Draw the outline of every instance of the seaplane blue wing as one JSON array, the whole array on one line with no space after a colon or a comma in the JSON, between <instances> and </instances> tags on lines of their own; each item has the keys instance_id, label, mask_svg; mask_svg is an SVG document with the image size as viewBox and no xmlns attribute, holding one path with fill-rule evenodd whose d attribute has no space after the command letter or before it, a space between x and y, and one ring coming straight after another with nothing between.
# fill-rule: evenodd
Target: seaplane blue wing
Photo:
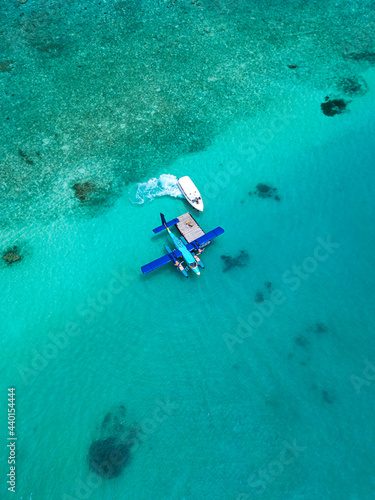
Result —
<instances>
[{"instance_id":1,"label":"seaplane blue wing","mask_svg":"<svg viewBox=\"0 0 375 500\"><path fill-rule=\"evenodd\" d=\"M169 263L174 261L174 258L180 258L182 255L180 251L178 250L174 250L174 251L155 260L141 267L142 273L146 274L152 271Z\"/></svg>"},{"instance_id":2,"label":"seaplane blue wing","mask_svg":"<svg viewBox=\"0 0 375 500\"><path fill-rule=\"evenodd\" d=\"M154 234L157 234L162 231L166 229L165 225L162 225L154 229L153 230ZM167 223L167 226L168 228L178 223L179 222L178 218L175 218Z\"/></svg>"},{"instance_id":3,"label":"seaplane blue wing","mask_svg":"<svg viewBox=\"0 0 375 500\"><path fill-rule=\"evenodd\" d=\"M141 267L142 273L146 274L162 266L171 262L172 260L170 256L168 254L153 261Z\"/></svg>"},{"instance_id":4,"label":"seaplane blue wing","mask_svg":"<svg viewBox=\"0 0 375 500\"><path fill-rule=\"evenodd\" d=\"M187 250L191 252L191 251L195 249L194 243L198 244L200 246L208 242L224 233L224 229L220 228L222 227L217 227L217 228L207 233L190 243L186 246Z\"/></svg>"}]
</instances>

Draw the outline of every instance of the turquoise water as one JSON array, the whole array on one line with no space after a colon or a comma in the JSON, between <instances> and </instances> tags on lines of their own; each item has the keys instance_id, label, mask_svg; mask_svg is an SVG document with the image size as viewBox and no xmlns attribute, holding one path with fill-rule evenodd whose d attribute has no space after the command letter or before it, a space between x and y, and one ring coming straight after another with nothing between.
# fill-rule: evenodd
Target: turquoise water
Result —
<instances>
[{"instance_id":1,"label":"turquoise water","mask_svg":"<svg viewBox=\"0 0 375 500\"><path fill-rule=\"evenodd\" d=\"M41 2L3 4L0 72L2 132L1 151L1 233L3 253L15 245L23 260L9 265L1 258L1 392L5 410L7 386L17 387L17 482L15 498L28 499L290 499L366 500L375 497L373 404L375 372L374 307L374 183L375 133L374 6L369 2L267 2L260 5L246 2ZM219 225L226 230L203 254L204 272L185 280L170 267L142 277L140 266L162 255L166 235L152 236L162 211L170 219L190 209L176 194L172 176L190 175L201 191L206 211L195 216L205 232ZM90 471L88 459L91 443L113 436L127 443L131 435L130 459L118 477L107 479ZM326 96L350 101L346 112L329 118L320 110ZM7 498L6 417L3 411L2 497ZM84 202L76 198L72 186L80 181L94 186ZM254 195L258 183L270 185L280 200ZM229 270L222 256L233 256Z\"/></svg>"}]
</instances>

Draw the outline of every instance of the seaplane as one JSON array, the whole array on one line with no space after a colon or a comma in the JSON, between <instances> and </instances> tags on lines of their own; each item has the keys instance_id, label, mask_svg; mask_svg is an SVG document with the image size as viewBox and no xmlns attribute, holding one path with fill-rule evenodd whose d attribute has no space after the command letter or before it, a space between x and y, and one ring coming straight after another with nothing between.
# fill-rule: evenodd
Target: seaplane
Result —
<instances>
[{"instance_id":1,"label":"seaplane","mask_svg":"<svg viewBox=\"0 0 375 500\"><path fill-rule=\"evenodd\" d=\"M210 244L212 239L224 233L224 231L220 226L205 234L191 215L187 213L179 217L167 222L164 215L160 213L162 225L152 230L154 234L158 234L164 230L166 230L172 241L175 248L172 250L168 245L164 245L167 254L141 267L142 273L146 274L169 263L173 263L176 268L183 276L187 277L190 270L199 276L201 271L199 270L205 268L199 256L203 251L206 246ZM180 239L169 229L175 225L181 234Z\"/></svg>"}]
</instances>

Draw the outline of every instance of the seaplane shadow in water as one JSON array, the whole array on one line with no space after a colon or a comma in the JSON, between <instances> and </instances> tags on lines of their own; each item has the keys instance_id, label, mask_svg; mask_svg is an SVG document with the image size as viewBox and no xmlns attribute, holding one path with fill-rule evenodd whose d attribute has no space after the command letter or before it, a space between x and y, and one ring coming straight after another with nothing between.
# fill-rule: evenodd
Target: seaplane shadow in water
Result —
<instances>
[{"instance_id":1,"label":"seaplane shadow in water","mask_svg":"<svg viewBox=\"0 0 375 500\"><path fill-rule=\"evenodd\" d=\"M190 214L186 214L190 220L183 222L191 227L194 223L202 234L202 235L188 243L184 236L178 238L169 228L175 225L182 224L182 216L167 222L163 214L161 214L162 225L152 230L156 234L164 230L167 231L175 247L172 251L168 245L164 245L168 254L145 265L141 269L144 275L171 262L175 265L178 270L186 277L188 277L188 271L192 270L196 275L200 275L200 269L205 267L199 257L205 247L216 237L224 233L223 229L219 227L207 233L203 233Z\"/></svg>"}]
</instances>

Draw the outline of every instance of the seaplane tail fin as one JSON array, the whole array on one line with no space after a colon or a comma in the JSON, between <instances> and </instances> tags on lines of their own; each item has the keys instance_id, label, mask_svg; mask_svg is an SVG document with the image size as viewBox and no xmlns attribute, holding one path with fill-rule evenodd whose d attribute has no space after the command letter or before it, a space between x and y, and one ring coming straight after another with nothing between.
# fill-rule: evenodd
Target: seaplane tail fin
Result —
<instances>
[{"instance_id":1,"label":"seaplane tail fin","mask_svg":"<svg viewBox=\"0 0 375 500\"><path fill-rule=\"evenodd\" d=\"M168 227L167 224L164 214L160 213L162 224L166 227Z\"/></svg>"},{"instance_id":2,"label":"seaplane tail fin","mask_svg":"<svg viewBox=\"0 0 375 500\"><path fill-rule=\"evenodd\" d=\"M157 234L161 232L166 229L167 226L168 228L178 223L180 219L176 218L170 221L165 224L164 221L162 225L154 229L153 230L154 234ZM162 215L161 213L160 215L164 217L163 213ZM164 220L165 222L165 217ZM162 220L163 222L163 219Z\"/></svg>"}]
</instances>

